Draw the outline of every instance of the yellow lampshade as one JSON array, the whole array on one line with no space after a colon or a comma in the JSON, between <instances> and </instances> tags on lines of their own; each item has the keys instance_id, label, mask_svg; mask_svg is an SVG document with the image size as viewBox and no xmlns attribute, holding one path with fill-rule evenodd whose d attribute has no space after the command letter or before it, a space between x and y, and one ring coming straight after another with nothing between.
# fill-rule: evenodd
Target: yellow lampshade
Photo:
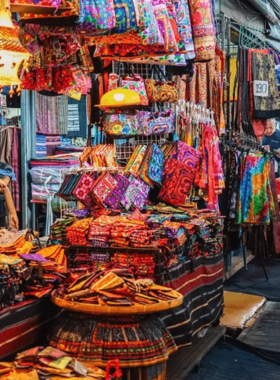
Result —
<instances>
[{"instance_id":1,"label":"yellow lampshade","mask_svg":"<svg viewBox=\"0 0 280 380\"><path fill-rule=\"evenodd\" d=\"M135 91L127 89L122 88L118 88L114 90L112 90L103 95L100 101L100 105L97 105L97 107L104 108L116 108L125 107L136 106L141 104L141 102L139 94Z\"/></svg>"},{"instance_id":2,"label":"yellow lampshade","mask_svg":"<svg viewBox=\"0 0 280 380\"><path fill-rule=\"evenodd\" d=\"M21 83L18 77L18 74L21 63L29 58L29 54L27 50L22 46L19 40L17 32L13 25L10 14L9 9L1 7L0 14L0 86L6 86L17 85Z\"/></svg>"}]
</instances>

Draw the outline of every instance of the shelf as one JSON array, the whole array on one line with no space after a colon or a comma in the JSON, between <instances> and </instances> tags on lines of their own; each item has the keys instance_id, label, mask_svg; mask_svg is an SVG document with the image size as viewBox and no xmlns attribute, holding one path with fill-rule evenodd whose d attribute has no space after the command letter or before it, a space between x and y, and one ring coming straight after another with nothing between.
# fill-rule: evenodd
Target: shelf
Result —
<instances>
[{"instance_id":1,"label":"shelf","mask_svg":"<svg viewBox=\"0 0 280 380\"><path fill-rule=\"evenodd\" d=\"M68 246L68 251L72 251L76 250L81 251L81 250L90 252L91 251L110 252L114 252L118 251L119 252L138 253L157 254L161 253L161 249L151 248L147 248L127 247L108 247L88 246L78 246L73 245L69 247Z\"/></svg>"},{"instance_id":2,"label":"shelf","mask_svg":"<svg viewBox=\"0 0 280 380\"><path fill-rule=\"evenodd\" d=\"M51 295L51 299L54 304L62 308L77 312L96 315L108 315L112 316L129 315L142 315L160 312L162 311L171 309L181 305L183 302L183 296L178 293L178 299L170 301L163 301L157 304L145 305L123 306L107 306L95 305L70 301L65 300L56 296L56 291L54 290Z\"/></svg>"}]
</instances>

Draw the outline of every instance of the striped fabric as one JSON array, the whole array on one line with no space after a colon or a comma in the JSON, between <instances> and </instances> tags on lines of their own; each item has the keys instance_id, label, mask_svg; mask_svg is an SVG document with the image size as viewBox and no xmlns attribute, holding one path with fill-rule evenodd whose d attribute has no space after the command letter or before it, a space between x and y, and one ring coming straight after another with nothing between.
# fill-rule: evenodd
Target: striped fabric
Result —
<instances>
[{"instance_id":1,"label":"striped fabric","mask_svg":"<svg viewBox=\"0 0 280 380\"><path fill-rule=\"evenodd\" d=\"M45 339L47 330L51 322L61 311L51 303L50 298L43 298L33 301L27 301L18 306L7 308L0 312L0 334L1 338L0 343L0 359L7 357L14 353L22 351L26 348L40 344Z\"/></svg>"},{"instance_id":2,"label":"striped fabric","mask_svg":"<svg viewBox=\"0 0 280 380\"><path fill-rule=\"evenodd\" d=\"M41 133L47 135L66 135L68 130L68 97L63 95L54 97L41 95L36 93L36 129L37 133Z\"/></svg>"},{"instance_id":3,"label":"striped fabric","mask_svg":"<svg viewBox=\"0 0 280 380\"><path fill-rule=\"evenodd\" d=\"M182 305L174 309L161 313L160 317L171 333L178 347L190 346L197 333L203 328L208 326L216 320L221 314L223 310L223 273L224 269L223 262L223 254L221 253L213 257L199 257L181 264L171 269L165 275L165 279L164 286L168 286L180 292L184 295L184 301Z\"/></svg>"},{"instance_id":4,"label":"striped fabric","mask_svg":"<svg viewBox=\"0 0 280 380\"><path fill-rule=\"evenodd\" d=\"M43 157L47 156L46 138L46 136L44 135L40 135L36 134L36 157Z\"/></svg>"}]
</instances>

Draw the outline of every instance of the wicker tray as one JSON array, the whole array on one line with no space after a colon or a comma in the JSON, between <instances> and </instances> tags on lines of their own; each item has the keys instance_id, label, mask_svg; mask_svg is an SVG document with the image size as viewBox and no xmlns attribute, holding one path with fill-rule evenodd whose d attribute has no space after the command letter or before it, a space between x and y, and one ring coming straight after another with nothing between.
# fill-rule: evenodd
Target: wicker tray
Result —
<instances>
[{"instance_id":1,"label":"wicker tray","mask_svg":"<svg viewBox=\"0 0 280 380\"><path fill-rule=\"evenodd\" d=\"M183 296L178 292L178 299L170 301L163 301L158 304L146 305L122 306L104 306L94 305L65 300L56 296L56 291L54 290L51 295L51 299L53 303L62 308L74 311L88 314L99 315L135 315L155 313L174 308L182 304L183 302Z\"/></svg>"}]
</instances>

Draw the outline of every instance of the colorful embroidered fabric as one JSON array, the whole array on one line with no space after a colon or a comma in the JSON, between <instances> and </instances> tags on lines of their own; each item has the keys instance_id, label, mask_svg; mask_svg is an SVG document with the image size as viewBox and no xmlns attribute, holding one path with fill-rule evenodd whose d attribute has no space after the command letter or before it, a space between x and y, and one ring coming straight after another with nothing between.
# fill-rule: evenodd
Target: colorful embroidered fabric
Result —
<instances>
[{"instance_id":1,"label":"colorful embroidered fabric","mask_svg":"<svg viewBox=\"0 0 280 380\"><path fill-rule=\"evenodd\" d=\"M139 131L138 121L135 115L123 114L106 114L104 117L104 122L105 132L109 134L109 135L120 136L125 136L136 135L140 132Z\"/></svg>"},{"instance_id":2,"label":"colorful embroidered fabric","mask_svg":"<svg viewBox=\"0 0 280 380\"><path fill-rule=\"evenodd\" d=\"M160 33L162 34L164 41L164 50L167 52L177 52L178 48L176 38L169 18L168 11L165 0L152 0L153 5L154 9L154 13Z\"/></svg>"},{"instance_id":3,"label":"colorful embroidered fabric","mask_svg":"<svg viewBox=\"0 0 280 380\"><path fill-rule=\"evenodd\" d=\"M139 75L134 75L133 77L125 76L121 77L121 78L116 74L111 73L109 76L109 86L108 90L110 91L115 89L120 86L121 88L132 90L138 93L140 97L141 103L144 106L149 104L147 95L145 85L143 78Z\"/></svg>"},{"instance_id":4,"label":"colorful embroidered fabric","mask_svg":"<svg viewBox=\"0 0 280 380\"><path fill-rule=\"evenodd\" d=\"M112 34L121 34L132 29L137 30L139 29L139 13L138 2L134 0L128 0L124 2L123 0L114 0L114 6L116 22L116 26L112 29Z\"/></svg>"},{"instance_id":5,"label":"colorful embroidered fabric","mask_svg":"<svg viewBox=\"0 0 280 380\"><path fill-rule=\"evenodd\" d=\"M171 110L160 112L155 113L146 111L141 111L137 116L138 121L139 125L139 130L143 131L143 134L146 136L152 135L161 134L173 133L175 129L175 113Z\"/></svg>"},{"instance_id":6,"label":"colorful embroidered fabric","mask_svg":"<svg viewBox=\"0 0 280 380\"><path fill-rule=\"evenodd\" d=\"M147 174L148 178L156 184L160 185L161 187L162 183L162 179L163 163L164 157L163 153L159 147L155 144L153 144L153 147L151 157L148 168Z\"/></svg>"},{"instance_id":7,"label":"colorful embroidered fabric","mask_svg":"<svg viewBox=\"0 0 280 380\"><path fill-rule=\"evenodd\" d=\"M131 166L129 170L132 174L133 173L137 174L142 162L145 155L146 149L147 151L147 146L145 145L141 146L140 147L139 152L136 157Z\"/></svg>"},{"instance_id":8,"label":"colorful embroidered fabric","mask_svg":"<svg viewBox=\"0 0 280 380\"><path fill-rule=\"evenodd\" d=\"M76 186L75 185L75 190L73 191L73 195L79 200L88 206L91 206L93 202L93 197L91 193L92 190L94 186L94 182L90 177L85 174L84 173Z\"/></svg>"},{"instance_id":9,"label":"colorful embroidered fabric","mask_svg":"<svg viewBox=\"0 0 280 380\"><path fill-rule=\"evenodd\" d=\"M114 4L113 0L84 0L80 2L80 15L79 22L84 23L90 23L90 26L97 30L109 30L115 27L116 23L116 19L114 9Z\"/></svg>"},{"instance_id":10,"label":"colorful embroidered fabric","mask_svg":"<svg viewBox=\"0 0 280 380\"><path fill-rule=\"evenodd\" d=\"M134 367L149 366L167 360L170 354L177 350L172 337L164 325L158 318L153 316L145 319L135 317L134 320L128 319L127 322L123 318L121 322L101 319L92 323L92 317L78 313L71 314L67 313L58 319L50 334L50 345L58 349L63 348L65 352L77 358L82 358L96 365L106 366L109 360L119 359L122 367ZM81 327L82 325L85 333L81 335Z\"/></svg>"},{"instance_id":11,"label":"colorful embroidered fabric","mask_svg":"<svg viewBox=\"0 0 280 380\"><path fill-rule=\"evenodd\" d=\"M130 209L132 205L136 207L136 208L143 209L145 202L147 199L150 188L150 187L141 180L139 179L133 179L128 188L122 200L121 199L121 204L125 207L126 211Z\"/></svg>"},{"instance_id":12,"label":"colorful embroidered fabric","mask_svg":"<svg viewBox=\"0 0 280 380\"><path fill-rule=\"evenodd\" d=\"M104 203L107 197L113 190L117 184L117 181L113 178L111 174L107 173L106 173L102 175L95 181L93 192L98 200Z\"/></svg>"},{"instance_id":13,"label":"colorful embroidered fabric","mask_svg":"<svg viewBox=\"0 0 280 380\"><path fill-rule=\"evenodd\" d=\"M106 204L114 209L117 209L130 183L130 182L127 178L120 174L118 172L115 177L115 179L117 183L115 187L110 194L109 193L105 200L105 204Z\"/></svg>"},{"instance_id":14,"label":"colorful embroidered fabric","mask_svg":"<svg viewBox=\"0 0 280 380\"><path fill-rule=\"evenodd\" d=\"M215 57L216 33L213 15L212 5L211 0L189 0L190 13L193 32L194 45L195 45L196 60L200 60L211 59Z\"/></svg>"},{"instance_id":15,"label":"colorful embroidered fabric","mask_svg":"<svg viewBox=\"0 0 280 380\"><path fill-rule=\"evenodd\" d=\"M148 146L145 156L142 162L141 166L139 170L140 176L140 178L152 188L154 187L154 182L150 180L150 179L148 176L148 169L149 165L152 155L153 148L152 146Z\"/></svg>"},{"instance_id":16,"label":"colorful embroidered fabric","mask_svg":"<svg viewBox=\"0 0 280 380\"><path fill-rule=\"evenodd\" d=\"M185 143L181 141L178 141L177 146L171 155L166 164L164 168L163 173L164 177L167 173L170 173L175 169L176 165L176 161L178 161L187 165L195 169L196 168L198 163L201 156L201 152L189 146Z\"/></svg>"},{"instance_id":17,"label":"colorful embroidered fabric","mask_svg":"<svg viewBox=\"0 0 280 380\"><path fill-rule=\"evenodd\" d=\"M166 174L162 188L159 194L159 199L167 203L169 203L175 206L184 205L186 202L187 196L195 179L196 169L195 167L185 164L175 159L172 158L168 160L169 166L168 170Z\"/></svg>"},{"instance_id":18,"label":"colorful embroidered fabric","mask_svg":"<svg viewBox=\"0 0 280 380\"><path fill-rule=\"evenodd\" d=\"M187 59L191 59L195 58L195 50L193 41L192 30L191 20L190 16L189 5L187 1L181 0L172 0L173 3L175 7L177 26L178 24L178 30L184 46L184 50L186 51L186 55Z\"/></svg>"}]
</instances>

